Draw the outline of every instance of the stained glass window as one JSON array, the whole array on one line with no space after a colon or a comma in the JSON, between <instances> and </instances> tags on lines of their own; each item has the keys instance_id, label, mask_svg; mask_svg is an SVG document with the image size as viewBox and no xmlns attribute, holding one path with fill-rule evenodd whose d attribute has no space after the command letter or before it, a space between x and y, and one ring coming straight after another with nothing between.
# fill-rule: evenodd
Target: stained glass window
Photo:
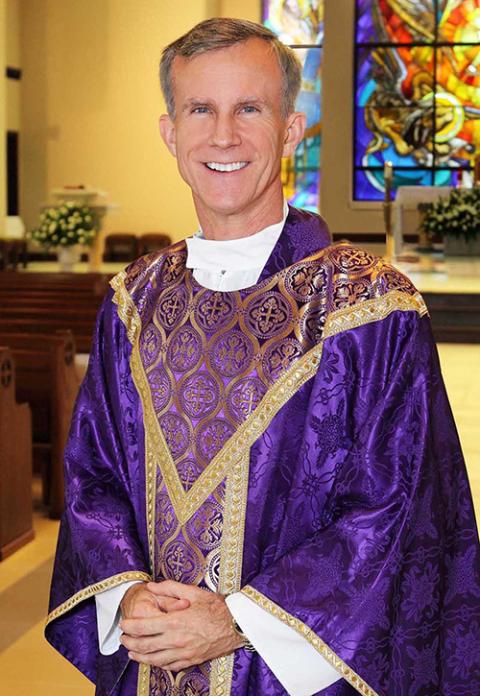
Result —
<instances>
[{"instance_id":1,"label":"stained glass window","mask_svg":"<svg viewBox=\"0 0 480 696\"><path fill-rule=\"evenodd\" d=\"M354 198L358 200L379 200L384 196L383 167L386 160L394 164L394 190L400 185L455 185L459 177L472 170L475 153L480 151L480 0L356 0L356 28L354 142Z\"/></svg>"},{"instance_id":2,"label":"stained glass window","mask_svg":"<svg viewBox=\"0 0 480 696\"><path fill-rule=\"evenodd\" d=\"M290 46L297 52L303 66L302 77L302 85L296 108L307 115L307 128L304 138L297 148L295 155L289 159L284 159L282 165L282 178L286 197L290 203L299 207L317 211L320 176L321 122L321 73L323 30L323 0L265 0L263 4L263 14L264 24L270 29L286 44Z\"/></svg>"}]
</instances>

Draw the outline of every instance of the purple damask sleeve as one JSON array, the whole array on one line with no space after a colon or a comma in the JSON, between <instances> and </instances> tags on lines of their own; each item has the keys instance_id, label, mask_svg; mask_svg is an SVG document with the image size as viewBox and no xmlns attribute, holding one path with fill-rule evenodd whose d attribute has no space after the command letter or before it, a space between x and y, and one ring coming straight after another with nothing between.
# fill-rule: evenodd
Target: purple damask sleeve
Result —
<instances>
[{"instance_id":1,"label":"purple damask sleeve","mask_svg":"<svg viewBox=\"0 0 480 696\"><path fill-rule=\"evenodd\" d=\"M384 696L435 696L439 694L464 696L480 694L480 554L472 501L455 426L444 388L428 319L413 312L394 312L388 318L346 331L326 340L318 373L308 393L309 414L305 428L295 420L295 411L301 412L301 393L295 409L275 421L254 452L253 477L263 458L276 456L268 443L275 442L275 431L290 427L293 443L291 455L280 454L283 462L276 479L264 484L265 514L253 488L250 499L256 515L276 515L274 499L268 503L268 491L275 489L276 500L283 498L283 513L265 542L263 570L246 577L245 595L295 628L325 654L327 645L347 680L320 691L323 696L374 693ZM302 527L310 532L301 541ZM251 533L246 529L246 548Z\"/></svg>"},{"instance_id":2,"label":"purple damask sleeve","mask_svg":"<svg viewBox=\"0 0 480 696\"><path fill-rule=\"evenodd\" d=\"M129 580L148 579L149 573L144 504L143 430L140 406L130 373L129 362L130 345L109 293L99 313L87 375L79 392L65 455L65 510L61 523L50 600L50 611L46 633L49 642L91 679L100 684L97 693L110 693L111 687L128 662L126 652L122 648L112 657L99 656L94 597L95 593Z\"/></svg>"}]
</instances>

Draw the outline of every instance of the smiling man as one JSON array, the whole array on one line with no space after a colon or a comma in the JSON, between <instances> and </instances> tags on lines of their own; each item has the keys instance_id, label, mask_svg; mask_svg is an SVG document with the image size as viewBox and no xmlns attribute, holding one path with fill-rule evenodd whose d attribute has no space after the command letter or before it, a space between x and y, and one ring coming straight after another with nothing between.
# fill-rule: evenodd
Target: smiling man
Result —
<instances>
[{"instance_id":1,"label":"smiling man","mask_svg":"<svg viewBox=\"0 0 480 696\"><path fill-rule=\"evenodd\" d=\"M294 111L301 71L293 53L262 26L240 20L214 19L201 23L164 50L160 78L169 113L160 118L161 134L193 196L201 231L163 251L141 258L114 279L99 316L94 350L77 405L66 455L66 510L60 533L47 632L49 641L98 685L96 694L202 696L311 696L479 694L480 642L478 538L464 466L443 386L424 302L406 277L379 259L346 243L332 244L321 217L290 208L283 201L280 158L292 155L304 132L305 116Z\"/></svg>"}]
</instances>

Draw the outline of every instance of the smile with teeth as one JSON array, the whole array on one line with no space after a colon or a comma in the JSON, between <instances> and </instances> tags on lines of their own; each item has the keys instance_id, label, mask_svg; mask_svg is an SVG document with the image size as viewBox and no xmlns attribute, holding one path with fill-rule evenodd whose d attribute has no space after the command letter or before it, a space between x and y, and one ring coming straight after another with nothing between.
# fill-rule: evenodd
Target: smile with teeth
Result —
<instances>
[{"instance_id":1,"label":"smile with teeth","mask_svg":"<svg viewBox=\"0 0 480 696\"><path fill-rule=\"evenodd\" d=\"M209 162L205 162L206 166L211 170L222 172L228 172L237 171L242 169L247 166L248 162L235 162L229 163Z\"/></svg>"}]
</instances>

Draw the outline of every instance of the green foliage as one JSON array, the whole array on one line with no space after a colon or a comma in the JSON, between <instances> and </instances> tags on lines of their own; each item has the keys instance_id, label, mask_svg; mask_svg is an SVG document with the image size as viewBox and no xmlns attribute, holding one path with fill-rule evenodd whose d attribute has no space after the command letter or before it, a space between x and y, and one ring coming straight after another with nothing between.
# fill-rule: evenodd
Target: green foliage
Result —
<instances>
[{"instance_id":1,"label":"green foliage","mask_svg":"<svg viewBox=\"0 0 480 696\"><path fill-rule=\"evenodd\" d=\"M421 228L431 238L438 236L443 237L447 235L469 239L475 238L480 232L480 187L469 189L452 189L448 197L439 199L436 203L429 205L422 219Z\"/></svg>"},{"instance_id":2,"label":"green foliage","mask_svg":"<svg viewBox=\"0 0 480 696\"><path fill-rule=\"evenodd\" d=\"M29 237L45 247L60 246L72 246L78 244L91 246L96 233L96 224L95 217L90 208L70 202L66 202L56 207L49 208L40 215L40 226L31 231Z\"/></svg>"}]
</instances>

